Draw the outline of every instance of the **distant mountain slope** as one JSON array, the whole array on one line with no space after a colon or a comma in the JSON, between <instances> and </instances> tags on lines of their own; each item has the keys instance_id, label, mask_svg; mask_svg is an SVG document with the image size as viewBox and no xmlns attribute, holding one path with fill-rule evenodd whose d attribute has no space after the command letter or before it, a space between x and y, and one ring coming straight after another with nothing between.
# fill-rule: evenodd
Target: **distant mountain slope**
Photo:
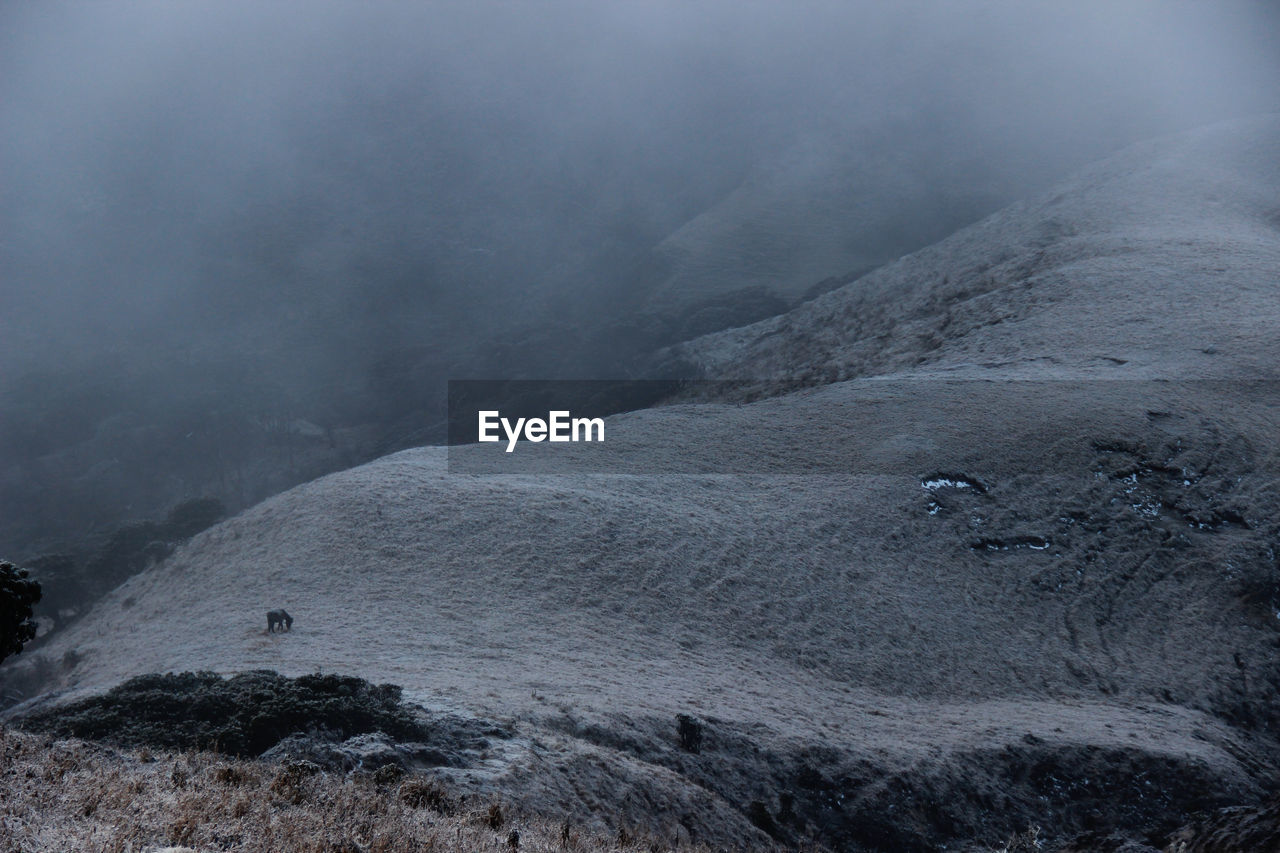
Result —
<instances>
[{"instance_id":1,"label":"distant mountain slope","mask_svg":"<svg viewBox=\"0 0 1280 853\"><path fill-rule=\"evenodd\" d=\"M736 189L665 238L654 250L671 271L647 298L648 307L665 314L742 291L762 290L787 302L794 302L817 282L852 269L871 269L941 237L1010 201L1030 182L1013 167L983 175L974 163L961 168L942 159L930 171L888 142L876 147L862 139L855 145L841 135L806 137L772 159L754 167Z\"/></svg>"},{"instance_id":2,"label":"distant mountain slope","mask_svg":"<svg viewBox=\"0 0 1280 853\"><path fill-rule=\"evenodd\" d=\"M983 371L992 368L1038 375L1104 375L1145 376L1277 376L1276 310L1280 297L1280 117L1270 116L1218 125L1137 145L1085 170L1035 201L1014 205L930 247L903 258L786 315L703 338L676 349L676 353L700 366L707 375L817 382L910 369Z\"/></svg>"},{"instance_id":3,"label":"distant mountain slope","mask_svg":"<svg viewBox=\"0 0 1280 853\"><path fill-rule=\"evenodd\" d=\"M713 374L740 376L757 403L693 402L609 419L613 473L564 473L554 446L520 447L526 473L461 475L440 447L408 451L292 489L198 536L166 562L130 580L40 653L63 664L49 702L153 670L272 668L292 674L324 669L397 682L426 704L503 718L518 732L480 771L440 770L533 807L732 846L815 836L838 848L923 850L975 840L991 846L1034 823L1054 839L1097 828L1152 843L1198 807L1256 799L1277 778L1280 489L1275 383L1275 357L1279 124L1270 118L1150 143L1086 171L1044 201L1016 207L776 320L691 343L681 351ZM675 714L700 717L708 735L700 755L677 747ZM297 618L292 633L267 635L264 611L283 605ZM455 464L493 448L456 449Z\"/></svg>"}]
</instances>

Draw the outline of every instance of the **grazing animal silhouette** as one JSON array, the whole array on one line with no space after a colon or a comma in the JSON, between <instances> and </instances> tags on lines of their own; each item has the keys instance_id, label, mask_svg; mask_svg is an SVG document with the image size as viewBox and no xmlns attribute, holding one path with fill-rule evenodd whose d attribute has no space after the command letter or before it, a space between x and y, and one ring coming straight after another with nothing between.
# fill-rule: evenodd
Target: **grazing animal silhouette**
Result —
<instances>
[{"instance_id":1,"label":"grazing animal silhouette","mask_svg":"<svg viewBox=\"0 0 1280 853\"><path fill-rule=\"evenodd\" d=\"M277 627L282 631L290 631L294 619L283 609L272 610L267 613L268 627L268 633L274 633Z\"/></svg>"}]
</instances>

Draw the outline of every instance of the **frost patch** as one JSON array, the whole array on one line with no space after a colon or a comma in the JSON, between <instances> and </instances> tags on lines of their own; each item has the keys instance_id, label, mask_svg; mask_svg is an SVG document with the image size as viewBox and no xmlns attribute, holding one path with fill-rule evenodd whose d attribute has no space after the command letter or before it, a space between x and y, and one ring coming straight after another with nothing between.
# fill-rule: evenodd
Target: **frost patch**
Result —
<instances>
[{"instance_id":1,"label":"frost patch","mask_svg":"<svg viewBox=\"0 0 1280 853\"><path fill-rule=\"evenodd\" d=\"M978 480L961 474L951 474L939 472L923 478L921 482L922 487L930 492L948 488L952 489L971 490L979 494L986 494L988 488Z\"/></svg>"}]
</instances>

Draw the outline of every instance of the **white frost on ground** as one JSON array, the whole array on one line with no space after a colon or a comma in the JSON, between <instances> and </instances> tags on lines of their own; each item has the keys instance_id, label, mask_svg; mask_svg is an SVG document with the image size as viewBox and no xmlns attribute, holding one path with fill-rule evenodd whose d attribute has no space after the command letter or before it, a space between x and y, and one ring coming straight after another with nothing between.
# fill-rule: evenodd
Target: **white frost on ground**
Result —
<instances>
[{"instance_id":1,"label":"white frost on ground","mask_svg":"<svg viewBox=\"0 0 1280 853\"><path fill-rule=\"evenodd\" d=\"M68 697L150 671L267 668L294 675L320 669L398 683L426 705L535 721L569 713L581 717L702 715L760 729L779 742L835 744L852 754L894 756L906 766L958 749L999 748L1022 739L1139 749L1242 774L1237 736L1188 703L1155 700L1168 688L1199 701L1234 671L1229 648L1257 649L1268 637L1227 613L1231 597L1209 573L1179 573L1102 597L1053 592L1036 574L1061 569L1057 589L1105 575L1107 555L1087 569L1033 546L999 555L976 554L920 486L931 471L967 471L996 486L990 498L947 478L923 485L998 503L1033 494L1045 510L1026 524L1059 518L1053 495L1076 487L1068 479L1039 491L1018 477L1048 459L1053 475L1094 483L1090 436L1143 429L1147 411L1177 409L1193 419L1237 411L1258 430L1256 447L1275 447L1274 422L1222 400L1147 383L1051 383L1032 399L979 383L915 383L853 381L743 405L694 404L611 418L609 430L638 469L628 473L450 475L442 448L413 449L295 488L200 535L160 566L133 578L45 648L53 661L74 649L82 659L62 680ZM692 343L684 350L714 372L782 383L823 371L938 380L989 375L1053 380L1206 376L1274 376L1280 236L1280 122L1264 119L1135 146L1032 204L1018 205L780 318ZM297 619L290 633L266 635L265 611L284 606ZM534 473L542 455L520 450Z\"/></svg>"},{"instance_id":2,"label":"white frost on ground","mask_svg":"<svg viewBox=\"0 0 1280 853\"><path fill-rule=\"evenodd\" d=\"M1280 117L1269 116L1223 124L1136 145L1083 171L1037 199L1012 206L928 248L909 255L785 315L709 336L675 349L714 377L730 376L769 381L834 373L839 377L912 371L940 378L991 375L1043 378L1275 377L1276 272L1280 258Z\"/></svg>"}]
</instances>

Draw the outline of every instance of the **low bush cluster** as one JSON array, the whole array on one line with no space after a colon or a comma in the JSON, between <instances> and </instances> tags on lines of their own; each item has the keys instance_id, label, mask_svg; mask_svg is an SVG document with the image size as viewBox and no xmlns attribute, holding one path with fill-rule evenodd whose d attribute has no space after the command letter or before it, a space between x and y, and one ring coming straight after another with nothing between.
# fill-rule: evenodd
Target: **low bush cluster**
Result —
<instances>
[{"instance_id":1,"label":"low bush cluster","mask_svg":"<svg viewBox=\"0 0 1280 853\"><path fill-rule=\"evenodd\" d=\"M145 675L128 680L107 693L31 714L20 723L24 729L60 736L106 741L125 746L145 746L169 749L204 749L237 756L258 756L292 734L321 732L337 740L379 731L401 741L422 741L428 738L424 723L411 706L402 703L401 688L392 684L374 685L358 677L318 674L289 678L264 669L223 677L211 672Z\"/></svg>"}]
</instances>

